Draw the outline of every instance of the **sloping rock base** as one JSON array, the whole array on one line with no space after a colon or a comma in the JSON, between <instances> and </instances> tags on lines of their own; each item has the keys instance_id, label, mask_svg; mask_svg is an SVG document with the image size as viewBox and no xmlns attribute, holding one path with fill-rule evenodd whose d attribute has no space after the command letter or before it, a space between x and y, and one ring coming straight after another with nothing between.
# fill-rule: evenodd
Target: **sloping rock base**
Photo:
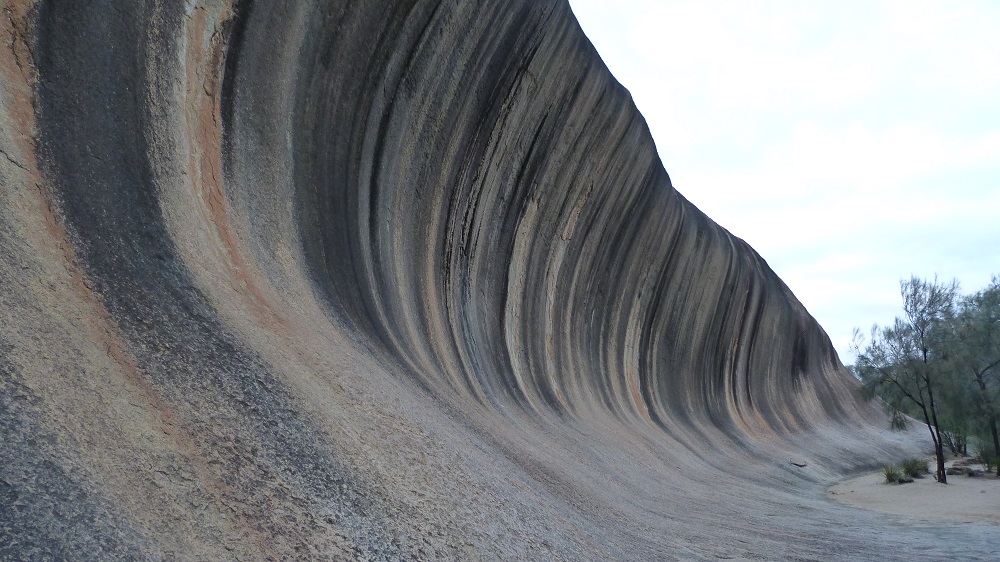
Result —
<instances>
[{"instance_id":1,"label":"sloping rock base","mask_svg":"<svg viewBox=\"0 0 1000 562\"><path fill-rule=\"evenodd\" d=\"M823 331L756 253L693 207L670 184L641 115L601 61L563 0L403 1L3 0L0 34L0 559L310 559L551 559L844 558L973 556L999 537L969 526L911 530L823 499L823 488L845 474L917 451L918 434L888 434L882 413L861 401Z\"/></svg>"}]
</instances>

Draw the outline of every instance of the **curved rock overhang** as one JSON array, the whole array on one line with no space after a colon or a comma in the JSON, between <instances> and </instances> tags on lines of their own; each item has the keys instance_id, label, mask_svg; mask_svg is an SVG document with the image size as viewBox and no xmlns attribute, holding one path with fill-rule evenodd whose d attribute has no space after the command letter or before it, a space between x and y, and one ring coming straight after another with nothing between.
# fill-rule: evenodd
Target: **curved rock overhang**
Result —
<instances>
[{"instance_id":1,"label":"curved rock overhang","mask_svg":"<svg viewBox=\"0 0 1000 562\"><path fill-rule=\"evenodd\" d=\"M915 448L914 436L886 434L880 411L862 402L824 332L759 255L684 199L673 187L630 95L608 72L564 1L454 2L133 0L80 2L4 0L0 22L0 327L0 557L277 559L524 558L593 559L868 556L915 547L924 555L943 545L905 529L881 536L877 518L826 503L819 491L834 478ZM936 533L975 550L978 540L947 528Z\"/></svg>"}]
</instances>

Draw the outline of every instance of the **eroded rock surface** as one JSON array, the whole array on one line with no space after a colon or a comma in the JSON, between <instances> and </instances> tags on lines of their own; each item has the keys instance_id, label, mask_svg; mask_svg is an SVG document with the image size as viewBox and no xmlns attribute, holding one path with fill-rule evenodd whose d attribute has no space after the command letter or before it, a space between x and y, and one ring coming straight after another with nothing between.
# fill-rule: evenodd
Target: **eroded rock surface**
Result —
<instances>
[{"instance_id":1,"label":"eroded rock surface","mask_svg":"<svg viewBox=\"0 0 1000 562\"><path fill-rule=\"evenodd\" d=\"M408 1L3 0L0 34L0 559L678 559L736 557L974 556L998 538L995 528L969 526L917 531L823 500L822 487L847 473L915 449L915 436L887 434L880 412L861 401L824 332L754 250L706 217L674 190L629 94L610 75L563 1Z\"/></svg>"}]
</instances>

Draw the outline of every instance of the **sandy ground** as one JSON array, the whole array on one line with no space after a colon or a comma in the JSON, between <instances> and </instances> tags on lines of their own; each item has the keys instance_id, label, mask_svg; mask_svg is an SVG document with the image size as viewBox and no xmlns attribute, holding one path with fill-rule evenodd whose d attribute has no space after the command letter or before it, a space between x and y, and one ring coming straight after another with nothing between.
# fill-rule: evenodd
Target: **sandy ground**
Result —
<instances>
[{"instance_id":1,"label":"sandy ground","mask_svg":"<svg viewBox=\"0 0 1000 562\"><path fill-rule=\"evenodd\" d=\"M845 480L827 489L827 498L857 508L896 515L908 520L920 522L989 523L1000 525L1000 480L994 474L980 477L948 476L947 485L939 485L931 474L908 484L886 484L881 470ZM971 467L982 469L980 464Z\"/></svg>"}]
</instances>

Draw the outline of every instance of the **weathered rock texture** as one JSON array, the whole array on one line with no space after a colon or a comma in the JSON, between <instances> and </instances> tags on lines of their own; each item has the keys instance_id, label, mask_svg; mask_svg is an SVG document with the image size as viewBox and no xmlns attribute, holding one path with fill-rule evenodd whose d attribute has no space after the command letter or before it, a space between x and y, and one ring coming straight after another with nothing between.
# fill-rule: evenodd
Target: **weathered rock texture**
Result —
<instances>
[{"instance_id":1,"label":"weathered rock texture","mask_svg":"<svg viewBox=\"0 0 1000 562\"><path fill-rule=\"evenodd\" d=\"M822 487L845 473L913 449L913 435L886 435L878 410L861 402L823 331L756 253L693 207L670 185L641 116L599 59L564 1L399 1L3 0L0 35L0 558L5 559L658 559L712 557L838 557L969 554L998 535L969 527L935 529L936 538L824 501Z\"/></svg>"}]
</instances>

